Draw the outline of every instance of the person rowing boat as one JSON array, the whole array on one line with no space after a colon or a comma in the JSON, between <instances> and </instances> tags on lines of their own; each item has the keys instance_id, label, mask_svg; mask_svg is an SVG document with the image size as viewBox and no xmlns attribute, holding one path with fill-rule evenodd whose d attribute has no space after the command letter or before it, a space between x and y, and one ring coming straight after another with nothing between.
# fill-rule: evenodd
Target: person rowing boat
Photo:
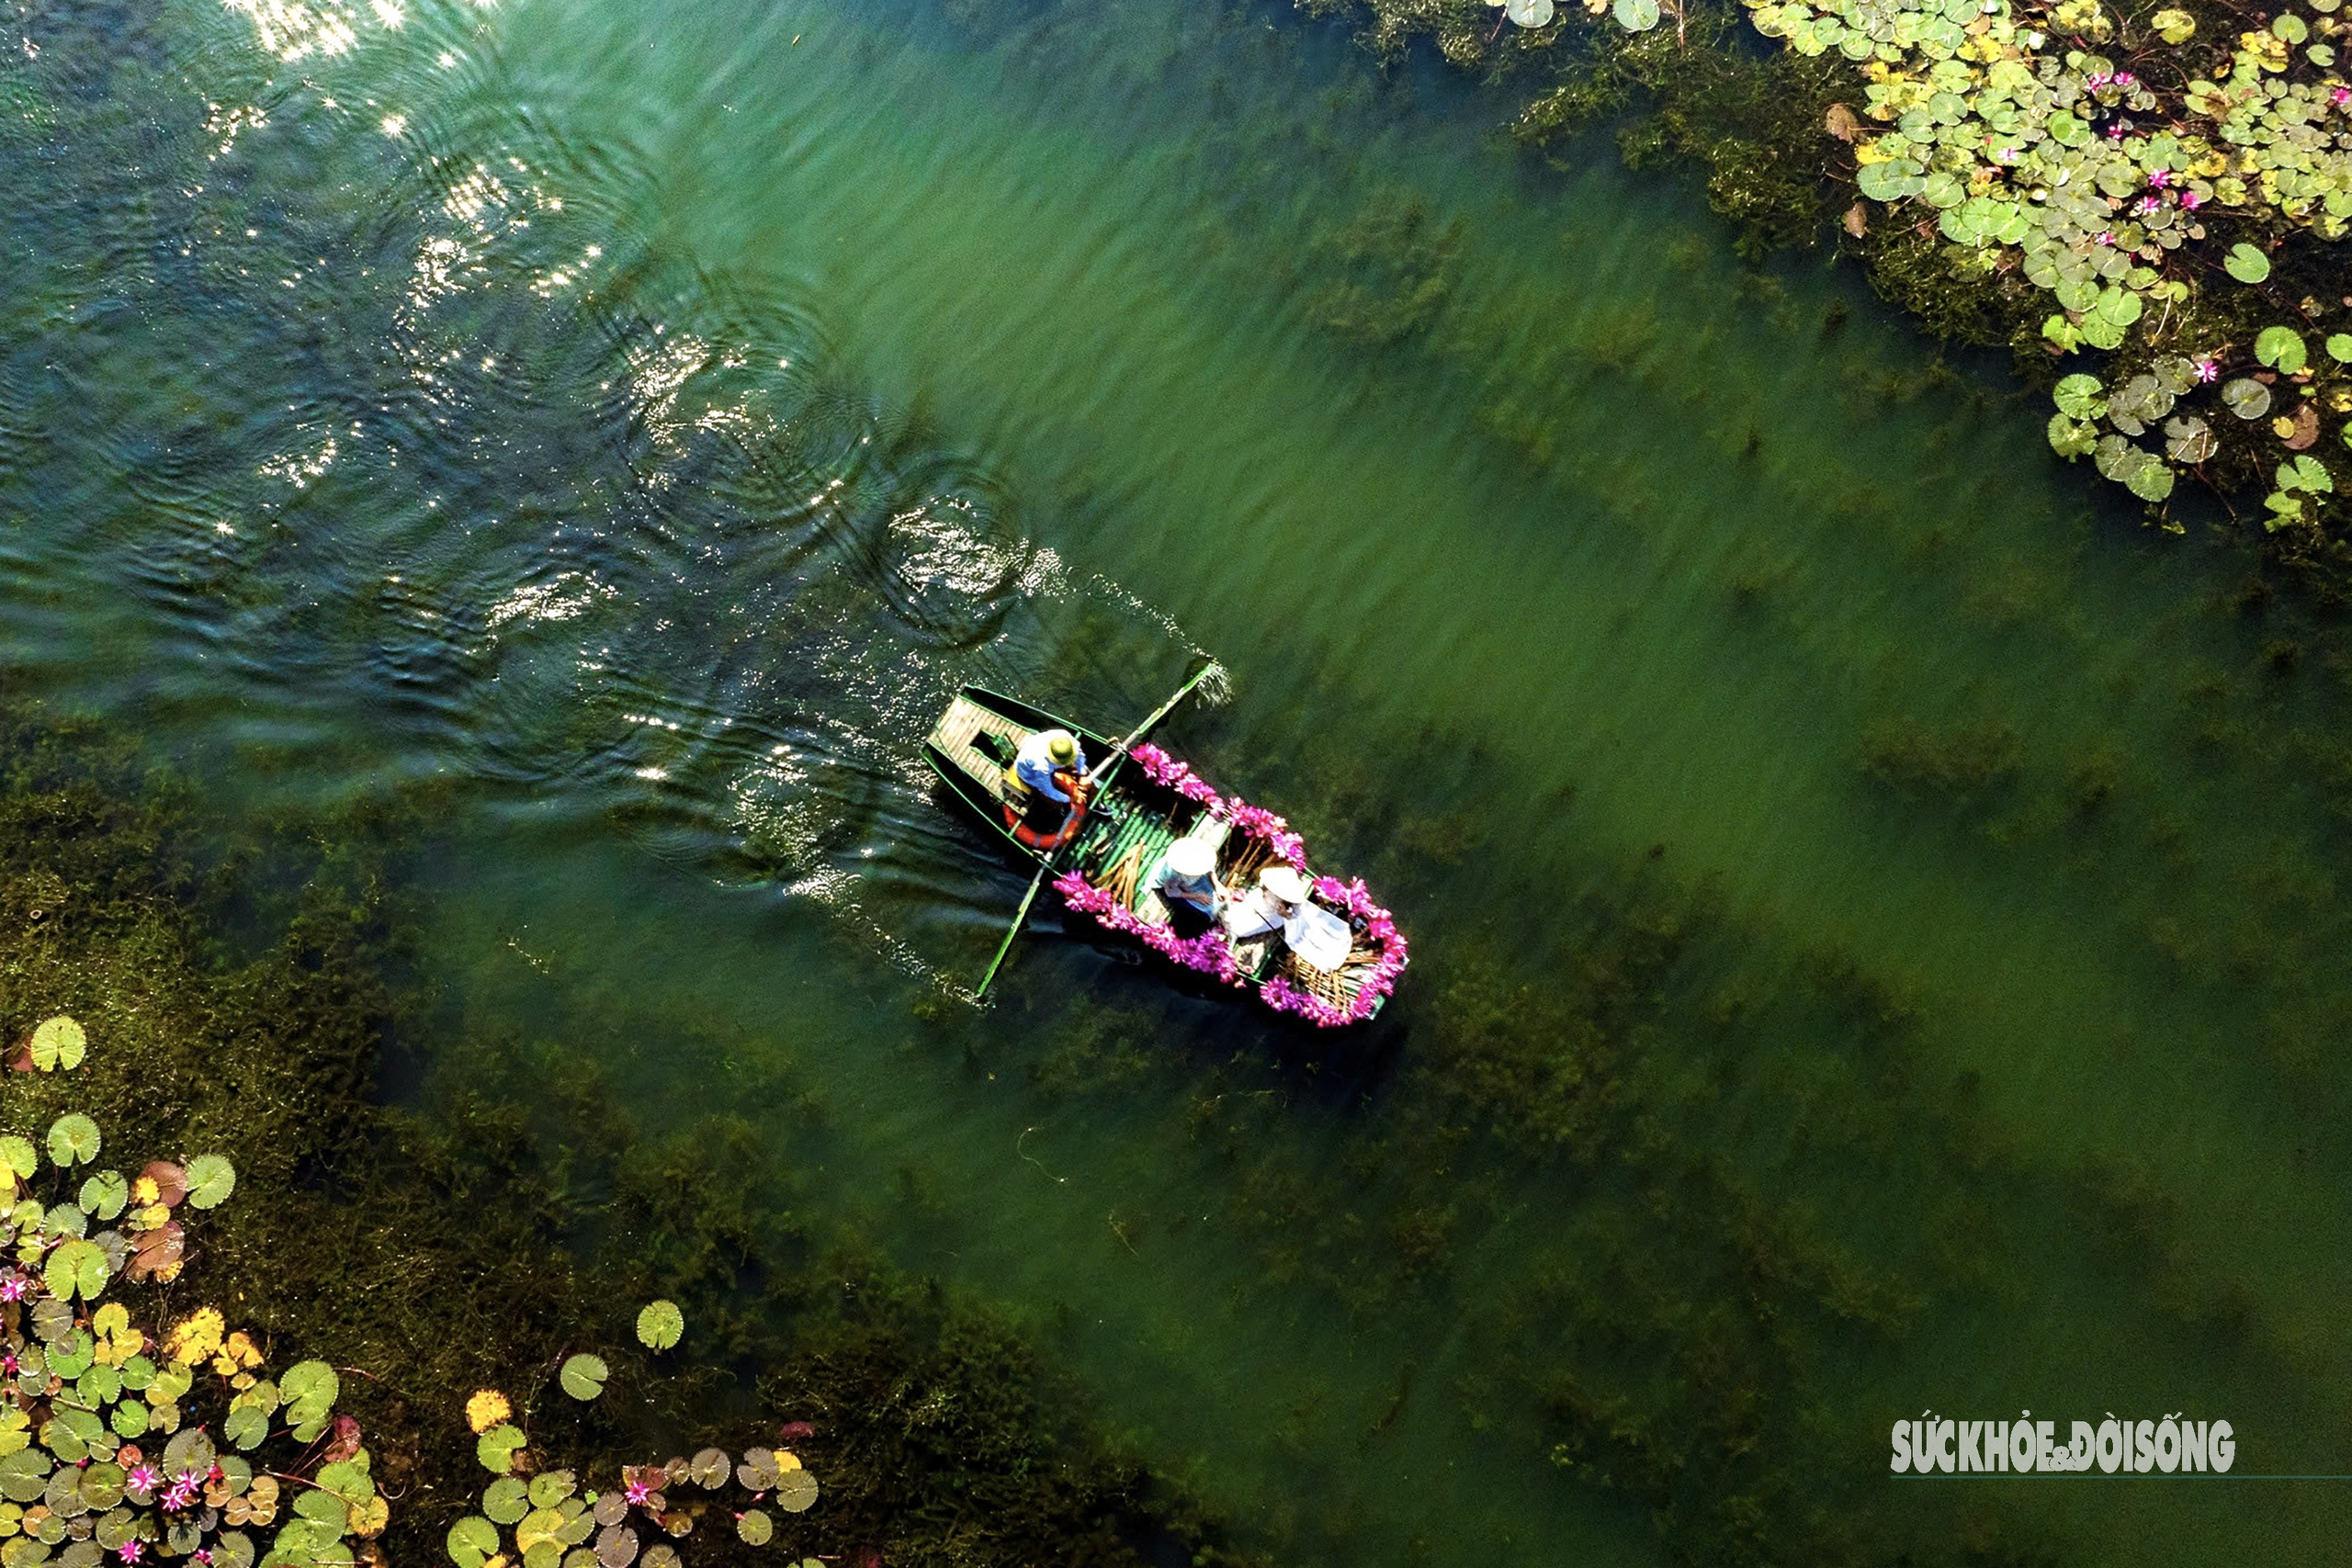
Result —
<instances>
[{"instance_id":1,"label":"person rowing boat","mask_svg":"<svg viewBox=\"0 0 2352 1568\"><path fill-rule=\"evenodd\" d=\"M1064 830L1082 816L1092 789L1084 777L1086 765L1083 750L1069 730L1057 728L1035 732L1022 741L1007 776L1008 804L1013 807L1031 836L1058 844Z\"/></svg>"}]
</instances>

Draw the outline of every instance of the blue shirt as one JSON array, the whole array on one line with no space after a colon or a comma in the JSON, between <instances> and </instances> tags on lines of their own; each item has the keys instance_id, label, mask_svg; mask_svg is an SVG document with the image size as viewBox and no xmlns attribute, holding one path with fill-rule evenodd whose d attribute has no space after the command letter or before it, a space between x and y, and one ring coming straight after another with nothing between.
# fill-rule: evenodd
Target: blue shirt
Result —
<instances>
[{"instance_id":1,"label":"blue shirt","mask_svg":"<svg viewBox=\"0 0 2352 1568\"><path fill-rule=\"evenodd\" d=\"M1043 731L1027 737L1019 749L1015 762L1016 776L1027 786L1039 792L1054 802L1067 804L1070 796L1053 781L1056 766L1046 752L1046 742ZM1081 745L1072 761L1065 766L1083 773L1086 764Z\"/></svg>"}]
</instances>

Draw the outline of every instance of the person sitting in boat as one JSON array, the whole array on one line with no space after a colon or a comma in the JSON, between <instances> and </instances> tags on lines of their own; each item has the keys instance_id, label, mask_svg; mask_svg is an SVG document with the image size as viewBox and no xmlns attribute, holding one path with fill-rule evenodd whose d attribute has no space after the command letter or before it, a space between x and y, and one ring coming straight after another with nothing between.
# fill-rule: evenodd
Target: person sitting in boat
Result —
<instances>
[{"instance_id":1,"label":"person sitting in boat","mask_svg":"<svg viewBox=\"0 0 2352 1568\"><path fill-rule=\"evenodd\" d=\"M1290 865L1279 863L1267 867L1260 875L1257 887L1242 897L1227 902L1223 912L1227 931L1236 941L1250 941L1282 930L1306 908L1309 887L1306 877Z\"/></svg>"},{"instance_id":2,"label":"person sitting in boat","mask_svg":"<svg viewBox=\"0 0 2352 1568\"><path fill-rule=\"evenodd\" d=\"M1085 758L1078 741L1068 730L1057 728L1030 734L1019 746L1012 772L1023 814L1038 831L1053 831L1062 824L1075 797L1083 805Z\"/></svg>"},{"instance_id":3,"label":"person sitting in boat","mask_svg":"<svg viewBox=\"0 0 2352 1568\"><path fill-rule=\"evenodd\" d=\"M1216 916L1223 892L1215 877L1216 852L1209 844L1198 839L1182 838L1169 845L1153 886L1169 909L1171 926L1178 935L1189 940L1205 931Z\"/></svg>"}]
</instances>

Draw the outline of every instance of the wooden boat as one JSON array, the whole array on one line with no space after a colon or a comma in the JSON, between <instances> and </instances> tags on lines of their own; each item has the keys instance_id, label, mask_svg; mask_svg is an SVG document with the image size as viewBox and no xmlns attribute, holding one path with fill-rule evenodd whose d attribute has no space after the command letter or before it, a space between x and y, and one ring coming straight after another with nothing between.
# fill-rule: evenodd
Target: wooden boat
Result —
<instances>
[{"instance_id":1,"label":"wooden boat","mask_svg":"<svg viewBox=\"0 0 2352 1568\"><path fill-rule=\"evenodd\" d=\"M1034 864L1052 854L1054 886L1071 908L1220 986L1248 991L1269 1007L1329 1028L1363 1021L1379 1012L1406 961L1406 942L1385 909L1373 903L1361 882L1345 883L1307 872L1303 844L1280 818L1214 792L1182 763L1149 745L1139 745L1102 774L1090 808L1073 830L1046 837L1025 828L1009 799L1008 770L1021 744L1038 730L1060 727L1080 739L1090 767L1110 754L1116 741L1029 704L978 687L967 685L940 716L925 744L925 756L950 791L970 807L1006 846ZM1220 921L1192 936L1180 935L1155 887L1163 856L1178 839L1203 840L1215 852L1217 881L1236 892L1250 888L1266 867L1286 862L1309 876L1311 903L1329 916L1309 916L1288 933L1320 928L1319 957L1345 952L1329 969L1310 964L1282 931L1236 941Z\"/></svg>"}]
</instances>

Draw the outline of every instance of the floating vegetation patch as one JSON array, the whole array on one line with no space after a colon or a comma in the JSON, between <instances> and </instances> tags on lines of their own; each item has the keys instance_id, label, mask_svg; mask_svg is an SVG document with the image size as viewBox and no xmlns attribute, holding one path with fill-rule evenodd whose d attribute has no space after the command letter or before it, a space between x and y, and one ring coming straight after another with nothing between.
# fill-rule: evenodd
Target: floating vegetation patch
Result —
<instances>
[{"instance_id":1,"label":"floating vegetation patch","mask_svg":"<svg viewBox=\"0 0 2352 1568\"><path fill-rule=\"evenodd\" d=\"M2225 493L2268 491L2259 518L2281 558L2338 575L2351 569L2340 480L2352 476L2352 341L2335 355L2352 299L2338 243L2352 230L2352 85L2346 85L2342 0L2139 9L2086 0L1767 0L1665 6L1670 33L1647 3L1544 7L1519 27L1456 32L1482 6L1476 0L1371 0L1374 46L1394 52L1413 33L1431 35L1458 64L1549 73L1556 84L1522 110L1516 130L1540 143L1601 118L1646 108L1620 136L1630 162L1668 150L1709 164L1711 198L1747 230L1743 245L1814 238L1820 219L1858 195L1838 220L1884 292L1947 337L2011 345L2028 379L2043 386L2089 377L2111 390L2102 399L2061 396L2048 429L2052 449L2130 490L2162 528L2182 531L2171 502L2184 476ZM2282 457L2308 454L2291 487L2276 479ZM1346 0L1297 0L1309 14L1356 8ZM1784 53L1755 59L1753 34L1779 42Z\"/></svg>"},{"instance_id":2,"label":"floating vegetation patch","mask_svg":"<svg viewBox=\"0 0 2352 1568\"><path fill-rule=\"evenodd\" d=\"M390 1521L390 1503L377 1489L357 1421L334 1413L340 1378L325 1362L300 1360L272 1379L260 1344L212 1305L200 1305L167 1324L161 1298L135 1285L175 1280L184 1260L178 1209L216 1209L234 1188L234 1168L223 1156L202 1155L186 1164L151 1163L134 1180L115 1170L81 1174L104 1145L93 1119L71 1112L51 1125L45 1164L30 1138L11 1133L0 1143L0 1562L10 1568L95 1568L105 1560L130 1568L151 1556L234 1568L351 1568L382 1560L372 1543ZM69 1019L42 1024L53 1046L70 1029L72 1066L83 1060L87 1036ZM173 1236L167 1262L152 1263L155 1236Z\"/></svg>"}]
</instances>

